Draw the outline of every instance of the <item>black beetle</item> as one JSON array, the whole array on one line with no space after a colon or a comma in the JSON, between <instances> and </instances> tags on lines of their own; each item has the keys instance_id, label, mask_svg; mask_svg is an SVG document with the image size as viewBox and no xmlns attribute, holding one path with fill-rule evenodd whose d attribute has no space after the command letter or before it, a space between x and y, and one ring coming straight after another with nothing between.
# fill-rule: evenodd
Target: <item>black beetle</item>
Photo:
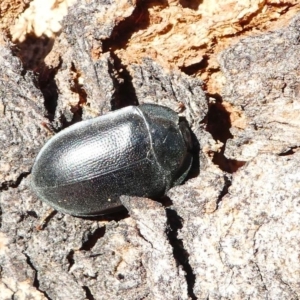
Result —
<instances>
[{"instance_id":1,"label":"black beetle","mask_svg":"<svg viewBox=\"0 0 300 300\"><path fill-rule=\"evenodd\" d=\"M52 206L57 210L76 216L95 216L113 212L120 209L122 205L119 198L123 195L156 198L161 197L169 188L182 182L190 169L192 161L192 157L189 151L191 147L191 139L189 130L185 122L179 122L179 117L174 111L166 107L152 104L145 104L138 106L129 106L96 118L75 124L63 130L49 140L41 150L37 157L32 170L32 185L33 189L41 199Z\"/></svg>"}]
</instances>

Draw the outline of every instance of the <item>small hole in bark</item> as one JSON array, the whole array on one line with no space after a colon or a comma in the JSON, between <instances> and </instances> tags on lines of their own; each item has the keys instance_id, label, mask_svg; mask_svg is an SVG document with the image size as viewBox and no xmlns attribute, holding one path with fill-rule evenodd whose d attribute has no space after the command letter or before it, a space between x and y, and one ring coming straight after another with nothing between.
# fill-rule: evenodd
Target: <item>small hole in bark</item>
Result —
<instances>
[{"instance_id":1,"label":"small hole in bark","mask_svg":"<svg viewBox=\"0 0 300 300\"><path fill-rule=\"evenodd\" d=\"M222 99L219 94L209 95L216 100L210 104L209 109L207 116L206 122L207 122L206 130L211 133L212 137L216 140L221 141L223 145L219 152L214 153L213 160L212 160L215 164L219 166L221 170L230 173L234 173L247 162L229 159L225 157L224 153L227 140L233 137L229 130L231 126L230 114L225 108L222 104Z\"/></svg>"},{"instance_id":2,"label":"small hole in bark","mask_svg":"<svg viewBox=\"0 0 300 300\"><path fill-rule=\"evenodd\" d=\"M118 279L123 280L125 278L124 275L120 274L118 274Z\"/></svg>"}]
</instances>

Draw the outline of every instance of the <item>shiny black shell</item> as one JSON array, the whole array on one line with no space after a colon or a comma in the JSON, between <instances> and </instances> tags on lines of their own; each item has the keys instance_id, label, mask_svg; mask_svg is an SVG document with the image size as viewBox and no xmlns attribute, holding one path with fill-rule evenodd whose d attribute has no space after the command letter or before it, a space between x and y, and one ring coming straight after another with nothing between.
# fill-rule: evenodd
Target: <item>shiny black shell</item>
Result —
<instances>
[{"instance_id":1,"label":"shiny black shell","mask_svg":"<svg viewBox=\"0 0 300 300\"><path fill-rule=\"evenodd\" d=\"M179 121L178 115L172 110L166 107L152 104L145 104L137 107L133 106L126 107L97 118L80 122L63 130L49 140L41 150L37 157L32 170L32 188L41 199L59 211L77 216L94 216L113 212L121 208L122 204L119 199L121 195L155 198L162 196L172 186L181 183L189 171L192 161L192 157L189 152L190 146L190 135L185 123Z\"/></svg>"}]
</instances>

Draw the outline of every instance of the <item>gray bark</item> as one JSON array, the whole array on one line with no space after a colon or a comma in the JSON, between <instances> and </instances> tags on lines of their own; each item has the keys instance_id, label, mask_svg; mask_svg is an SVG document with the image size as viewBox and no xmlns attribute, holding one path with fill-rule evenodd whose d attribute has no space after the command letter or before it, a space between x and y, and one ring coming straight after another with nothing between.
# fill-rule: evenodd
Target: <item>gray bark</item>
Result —
<instances>
[{"instance_id":1,"label":"gray bark","mask_svg":"<svg viewBox=\"0 0 300 300\"><path fill-rule=\"evenodd\" d=\"M108 51L96 58L92 54L94 50L103 47L103 41L110 38L118 24L117 19L104 22L106 12L118 9L117 2L92 1L88 4L77 1L65 21L64 29L54 46L61 59L54 72L44 67L38 78L30 71L22 69L22 65L7 47L1 47L0 66L0 198L1 220L0 243L0 299L271 299L298 299L300 292L299 280L300 266L299 258L300 244L300 197L299 110L299 17L295 18L289 27L259 36L246 38L222 53L219 60L227 82L222 98L239 110L244 126L224 128L211 124L212 120L224 117L204 92L200 81L177 71L166 71L151 59L145 59L142 65L121 66L117 58ZM43 226L38 226L50 207L41 202L30 189L30 171L35 157L42 146L51 136L49 128L57 131L73 123L123 106L146 102L157 103L179 111L179 115L186 118L194 135L195 158L191 173L184 184L171 189L161 203L148 199L123 197L123 203L129 212L89 219L76 218L59 212L50 215ZM223 164L212 163L212 157L220 148L216 138L216 128L220 131L230 131L231 139L225 139L221 157ZM230 161L238 163L233 172L227 173L223 167ZM129 2L123 18L129 17L135 8ZM211 133L205 129L215 128Z\"/></svg>"}]
</instances>

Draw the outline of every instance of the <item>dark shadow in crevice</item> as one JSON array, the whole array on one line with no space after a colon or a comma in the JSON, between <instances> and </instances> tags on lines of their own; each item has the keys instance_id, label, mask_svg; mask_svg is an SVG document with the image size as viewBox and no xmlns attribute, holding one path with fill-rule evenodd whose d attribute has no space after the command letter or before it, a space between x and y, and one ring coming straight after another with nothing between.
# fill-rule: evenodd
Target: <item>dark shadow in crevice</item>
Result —
<instances>
[{"instance_id":1,"label":"dark shadow in crevice","mask_svg":"<svg viewBox=\"0 0 300 300\"><path fill-rule=\"evenodd\" d=\"M203 0L179 0L179 2L183 8L189 8L194 10L198 10L200 4L202 4Z\"/></svg>"},{"instance_id":2,"label":"dark shadow in crevice","mask_svg":"<svg viewBox=\"0 0 300 300\"><path fill-rule=\"evenodd\" d=\"M84 241L80 249L81 250L90 251L94 246L100 238L101 238L105 235L106 227L104 226L105 227L100 227L96 229L93 233L90 233L86 236Z\"/></svg>"},{"instance_id":3,"label":"dark shadow in crevice","mask_svg":"<svg viewBox=\"0 0 300 300\"><path fill-rule=\"evenodd\" d=\"M104 215L94 216L90 216L83 217L81 216L77 218L93 221L113 221L118 222L124 219L129 217L129 213L128 212L124 206L121 206L118 211L110 213ZM76 217L75 215L74 217Z\"/></svg>"},{"instance_id":4,"label":"dark shadow in crevice","mask_svg":"<svg viewBox=\"0 0 300 300\"><path fill-rule=\"evenodd\" d=\"M121 206L118 211L97 216L73 216L71 217L92 221L113 221L118 222L126 218L130 217L128 212L124 206ZM82 246L81 250L89 250L92 248L99 238L103 237L105 233L105 227L100 227L102 228L98 228L95 232L90 234L84 242L83 246ZM43 217L41 217L36 228L38 230L43 230L51 220L58 212L58 211L52 208L50 208L45 214ZM1 218L1 213L0 216Z\"/></svg>"},{"instance_id":5,"label":"dark shadow in crevice","mask_svg":"<svg viewBox=\"0 0 300 300\"><path fill-rule=\"evenodd\" d=\"M173 254L175 259L179 265L181 265L186 274L185 276L187 281L188 293L189 297L194 300L198 298L195 295L193 290L195 283L196 278L191 266L189 262L189 254L185 249L182 240L178 238L178 231L183 227L182 223L182 219L175 210L168 208L166 210L167 222L169 229L167 233L168 238L171 245L173 249Z\"/></svg>"},{"instance_id":6,"label":"dark shadow in crevice","mask_svg":"<svg viewBox=\"0 0 300 300\"><path fill-rule=\"evenodd\" d=\"M49 37L45 35L38 37L33 34L27 34L23 42L16 42L11 48L12 54L18 57L22 62L24 70L31 70L36 72L43 63L45 58L51 51L53 47L54 43L54 39ZM11 40L13 38L10 36Z\"/></svg>"},{"instance_id":7,"label":"dark shadow in crevice","mask_svg":"<svg viewBox=\"0 0 300 300\"><path fill-rule=\"evenodd\" d=\"M136 2L136 6L134 10L130 16L122 20L116 25L115 25L110 37L102 42L102 48L104 53L109 51L113 52L117 49L122 49L126 48L126 44L133 34L134 33L140 30L145 29L149 26L150 22L150 15L148 9L154 6L162 6L166 7L168 4L166 0L149 1L137 0Z\"/></svg>"},{"instance_id":8,"label":"dark shadow in crevice","mask_svg":"<svg viewBox=\"0 0 300 300\"><path fill-rule=\"evenodd\" d=\"M62 62L61 60L59 64L56 68L51 68L47 66L43 63L38 69L38 86L42 93L44 98L44 105L47 113L46 114L46 118L51 122L53 122L57 106L58 96L58 88L55 81L55 77L60 67L61 67ZM53 128L50 129L54 130Z\"/></svg>"},{"instance_id":9,"label":"dark shadow in crevice","mask_svg":"<svg viewBox=\"0 0 300 300\"><path fill-rule=\"evenodd\" d=\"M61 67L62 61L60 61L58 66L54 68L47 66L44 61L45 57L50 53L53 47L54 43L54 39L48 37L44 35L37 37L33 35L27 35L25 40L22 42L18 42L11 47L12 54L18 57L21 61L23 66L23 70L21 74L23 77L29 71L34 73L37 79L35 83L37 87L41 92L43 94L46 113L45 117L49 119L51 125L45 124L43 125L49 127L50 131L54 132L59 131L52 128L51 122L55 119L54 118L57 105L58 95L58 89L56 83L54 79L60 67Z\"/></svg>"},{"instance_id":10,"label":"dark shadow in crevice","mask_svg":"<svg viewBox=\"0 0 300 300\"><path fill-rule=\"evenodd\" d=\"M232 174L232 173L236 172L239 168L243 167L246 163L246 161L240 161L232 159L229 159L224 156L224 145L221 150L221 152L215 153L212 162L213 160L213 163L219 166L221 170Z\"/></svg>"},{"instance_id":11,"label":"dark shadow in crevice","mask_svg":"<svg viewBox=\"0 0 300 300\"><path fill-rule=\"evenodd\" d=\"M30 217L35 218L33 219L38 219L38 216L36 212L32 210L28 210L30 211L27 211L27 215Z\"/></svg>"},{"instance_id":12,"label":"dark shadow in crevice","mask_svg":"<svg viewBox=\"0 0 300 300\"><path fill-rule=\"evenodd\" d=\"M225 175L224 178L225 182L222 190L216 202L217 208L219 204L222 200L223 200L223 198L227 193L228 195L228 191L231 185L232 185L232 181L229 177Z\"/></svg>"},{"instance_id":13,"label":"dark shadow in crevice","mask_svg":"<svg viewBox=\"0 0 300 300\"><path fill-rule=\"evenodd\" d=\"M43 294L45 298L50 300L51 299L47 294L47 293L39 288L38 273L37 269L35 267L31 261L29 255L24 252L22 253L26 256L26 261L27 263L34 272L34 279L32 284L39 292Z\"/></svg>"},{"instance_id":14,"label":"dark shadow in crevice","mask_svg":"<svg viewBox=\"0 0 300 300\"><path fill-rule=\"evenodd\" d=\"M222 97L218 94L211 94L207 95L215 99L216 102L210 103L208 113L206 119L206 130L211 134L214 139L223 143L223 145L219 152L214 153L212 162L219 166L221 170L230 173L234 173L247 162L229 159L224 155L227 140L233 138L232 134L230 132L231 123L230 118L230 114L225 108L222 104Z\"/></svg>"},{"instance_id":15,"label":"dark shadow in crevice","mask_svg":"<svg viewBox=\"0 0 300 300\"><path fill-rule=\"evenodd\" d=\"M20 174L16 181L6 181L2 183L1 183L0 187L0 191L7 190L10 188L17 188L20 184L23 179L27 177L30 173L31 172L24 172Z\"/></svg>"},{"instance_id":16,"label":"dark shadow in crevice","mask_svg":"<svg viewBox=\"0 0 300 300\"><path fill-rule=\"evenodd\" d=\"M138 101L132 81L132 77L126 67L122 64L121 60L115 53L111 52L111 58L112 56L114 63L114 67L113 65L114 70L123 70L118 73L119 80L114 84L117 86L112 103L111 102L112 110L114 110L118 109L131 105L135 105L135 106L139 104Z\"/></svg>"},{"instance_id":17,"label":"dark shadow in crevice","mask_svg":"<svg viewBox=\"0 0 300 300\"><path fill-rule=\"evenodd\" d=\"M211 133L211 134L214 138L215 139L221 141L222 143L226 143L227 139L233 138L232 134L230 132L231 123L230 118L230 114L225 108L222 104L222 99L220 95L218 94L211 94L207 96L215 99L215 102L209 104L209 110L207 116L207 125L206 130Z\"/></svg>"},{"instance_id":18,"label":"dark shadow in crevice","mask_svg":"<svg viewBox=\"0 0 300 300\"><path fill-rule=\"evenodd\" d=\"M184 180L183 183L190 179L194 178L198 176L200 172L200 144L195 134L190 130L192 141L192 148L190 151L191 155L192 153L193 160L192 165L189 172L187 176Z\"/></svg>"},{"instance_id":19,"label":"dark shadow in crevice","mask_svg":"<svg viewBox=\"0 0 300 300\"><path fill-rule=\"evenodd\" d=\"M205 69L208 67L209 63L208 64L209 57L208 55L204 55L201 61L197 63L190 65L186 67L180 67L180 70L186 74L188 75L192 75L196 73L200 70Z\"/></svg>"},{"instance_id":20,"label":"dark shadow in crevice","mask_svg":"<svg viewBox=\"0 0 300 300\"><path fill-rule=\"evenodd\" d=\"M155 200L160 203L165 207L163 208L168 208L173 206L173 202L172 201L168 196L165 195L160 198L161 199Z\"/></svg>"},{"instance_id":21,"label":"dark shadow in crevice","mask_svg":"<svg viewBox=\"0 0 300 300\"><path fill-rule=\"evenodd\" d=\"M95 300L95 299L90 290L89 287L85 286L82 286L83 290L85 291L86 297L88 300Z\"/></svg>"},{"instance_id":22,"label":"dark shadow in crevice","mask_svg":"<svg viewBox=\"0 0 300 300\"><path fill-rule=\"evenodd\" d=\"M74 256L74 251L72 248L68 254L67 254L66 258L69 264L68 269L69 272L70 270L74 264L75 263Z\"/></svg>"},{"instance_id":23,"label":"dark shadow in crevice","mask_svg":"<svg viewBox=\"0 0 300 300\"><path fill-rule=\"evenodd\" d=\"M300 147L299 146L296 146L292 147L288 150L284 152L279 154L278 156L287 156L295 154L295 151L296 153L298 149L299 151Z\"/></svg>"}]
</instances>

